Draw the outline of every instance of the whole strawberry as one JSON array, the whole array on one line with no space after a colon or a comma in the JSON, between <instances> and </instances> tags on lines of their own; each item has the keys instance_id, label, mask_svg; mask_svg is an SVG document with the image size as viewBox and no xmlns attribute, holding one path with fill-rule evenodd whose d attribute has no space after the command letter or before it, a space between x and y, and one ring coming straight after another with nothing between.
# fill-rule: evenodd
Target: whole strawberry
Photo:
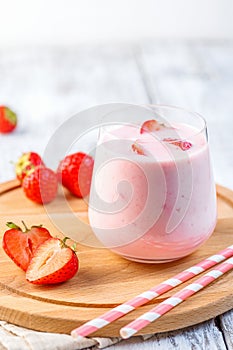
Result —
<instances>
[{"instance_id":1,"label":"whole strawberry","mask_svg":"<svg viewBox=\"0 0 233 350\"><path fill-rule=\"evenodd\" d=\"M34 152L26 152L28 153L23 153L21 157L20 157L15 165L15 169L16 175L21 184L24 178L27 174L29 172L37 166L45 166L39 154L38 154Z\"/></svg>"},{"instance_id":2,"label":"whole strawberry","mask_svg":"<svg viewBox=\"0 0 233 350\"><path fill-rule=\"evenodd\" d=\"M66 156L60 163L57 171L59 180L63 185L65 187L73 194L78 197L82 198L88 195L90 191L91 182L94 163L94 159L92 157L81 152L79 152Z\"/></svg>"},{"instance_id":3,"label":"whole strawberry","mask_svg":"<svg viewBox=\"0 0 233 350\"><path fill-rule=\"evenodd\" d=\"M40 204L52 202L51 201L55 198L57 194L58 185L57 176L55 172L48 168L38 166L27 175L24 178L22 184L23 189L26 196L33 201Z\"/></svg>"},{"instance_id":4,"label":"whole strawberry","mask_svg":"<svg viewBox=\"0 0 233 350\"><path fill-rule=\"evenodd\" d=\"M0 106L0 133L9 133L13 131L16 127L17 123L17 117L15 113L12 110L5 106Z\"/></svg>"},{"instance_id":5,"label":"whole strawberry","mask_svg":"<svg viewBox=\"0 0 233 350\"><path fill-rule=\"evenodd\" d=\"M43 284L55 284L67 281L67 280L72 278L77 273L79 266L79 262L75 251L71 248L66 245L67 237L62 240L55 238L51 238L47 240L39 246L34 255L30 263L26 272L26 279L31 283L40 285Z\"/></svg>"},{"instance_id":6,"label":"whole strawberry","mask_svg":"<svg viewBox=\"0 0 233 350\"><path fill-rule=\"evenodd\" d=\"M35 252L39 245L48 239L52 237L47 229L41 226L32 226L29 230L22 220L25 229L24 231L18 226L12 222L8 222L7 225L10 229L9 229L4 233L3 238L2 245L5 252L15 263L18 266L25 271L27 270L30 261Z\"/></svg>"}]
</instances>

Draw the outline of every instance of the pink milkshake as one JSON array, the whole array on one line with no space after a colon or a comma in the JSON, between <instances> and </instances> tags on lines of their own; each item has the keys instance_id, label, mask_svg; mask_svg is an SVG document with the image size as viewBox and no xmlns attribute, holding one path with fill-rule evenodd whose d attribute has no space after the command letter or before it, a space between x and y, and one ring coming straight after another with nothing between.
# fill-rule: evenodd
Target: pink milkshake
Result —
<instances>
[{"instance_id":1,"label":"pink milkshake","mask_svg":"<svg viewBox=\"0 0 233 350\"><path fill-rule=\"evenodd\" d=\"M165 123L152 120L140 125L138 124L116 125L102 129L96 153L95 166L89 204L89 218L91 227L98 238L105 246L114 252L128 259L141 262L156 263L171 261L185 256L191 253L207 240L213 231L216 223L216 200L215 187L210 160L208 144L205 132L193 126L181 122Z\"/></svg>"}]
</instances>

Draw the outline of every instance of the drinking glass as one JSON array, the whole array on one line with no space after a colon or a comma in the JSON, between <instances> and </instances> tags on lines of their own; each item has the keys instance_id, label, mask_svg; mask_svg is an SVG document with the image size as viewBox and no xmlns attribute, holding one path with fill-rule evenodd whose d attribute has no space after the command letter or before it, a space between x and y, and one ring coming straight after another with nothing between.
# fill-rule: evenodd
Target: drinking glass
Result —
<instances>
[{"instance_id":1,"label":"drinking glass","mask_svg":"<svg viewBox=\"0 0 233 350\"><path fill-rule=\"evenodd\" d=\"M147 106L128 105L103 117L99 133L99 138L95 154L95 162L89 201L89 221L94 233L106 248L127 259L145 263L159 263L172 261L183 257L191 253L207 240L212 233L216 224L217 211L216 206L216 192L209 151L206 122L199 114L175 107L170 106L152 105Z\"/></svg>"}]
</instances>

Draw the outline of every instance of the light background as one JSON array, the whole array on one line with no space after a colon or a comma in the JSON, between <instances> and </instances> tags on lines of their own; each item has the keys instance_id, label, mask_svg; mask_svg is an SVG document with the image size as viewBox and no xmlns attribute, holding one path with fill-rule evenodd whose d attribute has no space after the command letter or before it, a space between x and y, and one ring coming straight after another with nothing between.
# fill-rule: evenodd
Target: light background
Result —
<instances>
[{"instance_id":1,"label":"light background","mask_svg":"<svg viewBox=\"0 0 233 350\"><path fill-rule=\"evenodd\" d=\"M31 45L67 45L85 43L108 43L137 40L147 38L224 39L233 38L233 28L232 24L233 12L233 0L228 0L0 0L0 46Z\"/></svg>"},{"instance_id":2,"label":"light background","mask_svg":"<svg viewBox=\"0 0 233 350\"><path fill-rule=\"evenodd\" d=\"M9 105L19 115L19 126L14 134L0 137L0 170L0 182L14 177L14 170L9 160L15 161L21 153L30 149L41 153L57 126L75 113L98 104L113 102L140 103L156 103L180 106L203 114L207 120L217 182L233 188L232 168L233 150L232 143L233 121L232 115L233 105L233 0L0 0L0 104Z\"/></svg>"},{"instance_id":3,"label":"light background","mask_svg":"<svg viewBox=\"0 0 233 350\"><path fill-rule=\"evenodd\" d=\"M163 103L181 106L203 114L207 120L216 182L233 189L233 97L233 0L0 0L0 104L7 104L19 114L19 125L14 133L7 135L0 135L0 182L15 178L13 162L24 152L33 150L43 155L44 148L57 127L74 113L97 104L112 102L145 103ZM185 330L154 337L144 342L139 338L115 345L113 349L124 350L129 346L131 350L173 348L175 343L177 349L205 346L212 349L226 349L224 342L230 350L233 344L232 335L233 314L232 311L216 319L212 320ZM34 348L36 339L30 332L30 337L13 336L12 325L6 325L7 335L0 337L0 344L10 341L10 347L19 348L19 341ZM58 334L53 340L54 347L41 336L39 347L45 344L53 350L59 342L59 349L67 349L67 343L63 346Z\"/></svg>"}]
</instances>

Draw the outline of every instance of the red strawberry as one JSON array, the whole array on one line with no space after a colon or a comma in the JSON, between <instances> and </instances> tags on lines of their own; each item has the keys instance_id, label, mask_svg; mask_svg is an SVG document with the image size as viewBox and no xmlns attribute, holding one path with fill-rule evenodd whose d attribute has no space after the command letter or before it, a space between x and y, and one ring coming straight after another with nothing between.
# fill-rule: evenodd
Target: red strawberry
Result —
<instances>
[{"instance_id":1,"label":"red strawberry","mask_svg":"<svg viewBox=\"0 0 233 350\"><path fill-rule=\"evenodd\" d=\"M60 163L57 171L59 180L63 185L65 187L73 194L78 197L82 198L89 194L91 183L94 161L92 157L81 152L79 152L66 156Z\"/></svg>"},{"instance_id":2,"label":"red strawberry","mask_svg":"<svg viewBox=\"0 0 233 350\"><path fill-rule=\"evenodd\" d=\"M52 237L47 229L40 226L32 226L29 230L23 221L22 222L25 228L25 232L18 226L11 222L7 222L7 226L11 228L4 233L2 245L4 250L9 257L22 269L26 271L30 261L35 251L41 243Z\"/></svg>"},{"instance_id":3,"label":"red strawberry","mask_svg":"<svg viewBox=\"0 0 233 350\"><path fill-rule=\"evenodd\" d=\"M55 172L48 168L39 166L29 172L29 174L24 177L22 184L23 189L26 196L33 201L41 204L44 203L48 203L52 201L56 197L57 193L58 185L57 176Z\"/></svg>"},{"instance_id":4,"label":"red strawberry","mask_svg":"<svg viewBox=\"0 0 233 350\"><path fill-rule=\"evenodd\" d=\"M192 145L190 142L186 141L184 141L176 139L169 138L166 138L162 140L164 141L179 147L180 149L184 151L189 149L193 146Z\"/></svg>"},{"instance_id":5,"label":"red strawberry","mask_svg":"<svg viewBox=\"0 0 233 350\"><path fill-rule=\"evenodd\" d=\"M133 145L132 143L132 150L136 153L140 155L146 155L146 152L144 148L136 141L135 141Z\"/></svg>"},{"instance_id":6,"label":"red strawberry","mask_svg":"<svg viewBox=\"0 0 233 350\"><path fill-rule=\"evenodd\" d=\"M26 152L28 153L23 153L21 157L20 157L15 165L16 177L17 175L18 180L22 183L23 178L27 175L28 171L29 172L37 166L42 165L40 166L45 166L41 158L37 153L33 152Z\"/></svg>"},{"instance_id":7,"label":"red strawberry","mask_svg":"<svg viewBox=\"0 0 233 350\"><path fill-rule=\"evenodd\" d=\"M5 106L0 106L0 133L8 133L12 132L15 128L17 124L17 117L15 113L7 107Z\"/></svg>"},{"instance_id":8,"label":"red strawberry","mask_svg":"<svg viewBox=\"0 0 233 350\"><path fill-rule=\"evenodd\" d=\"M157 131L161 129L161 124L156 120L148 120L144 122L141 127L140 132L141 134L146 132L150 132Z\"/></svg>"},{"instance_id":9,"label":"red strawberry","mask_svg":"<svg viewBox=\"0 0 233 350\"><path fill-rule=\"evenodd\" d=\"M67 246L66 244L67 236L63 241L57 238L53 238L49 239L39 246L34 255L30 263L26 272L26 279L30 282L34 284L55 284L60 283L72 278L78 271L79 263L77 256L74 250Z\"/></svg>"}]
</instances>

